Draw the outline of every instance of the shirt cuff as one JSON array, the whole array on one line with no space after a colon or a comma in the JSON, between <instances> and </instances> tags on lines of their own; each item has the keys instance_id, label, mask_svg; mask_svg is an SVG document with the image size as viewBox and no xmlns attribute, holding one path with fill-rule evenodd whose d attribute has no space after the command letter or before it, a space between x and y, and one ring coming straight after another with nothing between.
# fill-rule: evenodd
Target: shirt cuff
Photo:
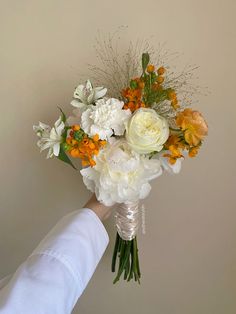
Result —
<instances>
[{"instance_id":1,"label":"shirt cuff","mask_svg":"<svg viewBox=\"0 0 236 314\"><path fill-rule=\"evenodd\" d=\"M40 243L37 248L33 251L32 255L41 254L54 256L64 265L74 278L79 285L79 289L84 289L90 279L108 244L109 238L106 230L103 224L95 212L88 208L83 208L83 209L75 211L63 217L49 233Z\"/></svg>"}]
</instances>

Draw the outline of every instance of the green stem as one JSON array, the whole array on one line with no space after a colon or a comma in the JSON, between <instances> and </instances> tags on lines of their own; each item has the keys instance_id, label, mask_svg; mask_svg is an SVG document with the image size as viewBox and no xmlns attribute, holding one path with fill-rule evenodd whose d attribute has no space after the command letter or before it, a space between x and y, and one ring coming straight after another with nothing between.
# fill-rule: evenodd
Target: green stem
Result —
<instances>
[{"instance_id":1,"label":"green stem","mask_svg":"<svg viewBox=\"0 0 236 314\"><path fill-rule=\"evenodd\" d=\"M116 236L116 240L115 244L114 249L112 260L112 272L115 272L115 267L116 263L117 253L119 248L120 242L120 238L118 232L117 232Z\"/></svg>"},{"instance_id":2,"label":"green stem","mask_svg":"<svg viewBox=\"0 0 236 314\"><path fill-rule=\"evenodd\" d=\"M113 282L114 284L119 281L120 277L124 271L124 280L130 281L133 278L140 283L140 279L141 275L140 271L138 253L137 243L137 239L136 237L133 239L129 241L124 240L120 237L118 233L117 232L116 238L113 255L112 262L112 272L115 272L116 260L119 259L119 265L118 269L117 274Z\"/></svg>"}]
</instances>

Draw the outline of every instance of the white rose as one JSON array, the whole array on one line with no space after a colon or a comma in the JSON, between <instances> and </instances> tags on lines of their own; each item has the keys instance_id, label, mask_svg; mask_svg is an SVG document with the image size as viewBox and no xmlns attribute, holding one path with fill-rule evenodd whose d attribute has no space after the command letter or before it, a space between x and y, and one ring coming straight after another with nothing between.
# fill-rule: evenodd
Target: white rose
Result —
<instances>
[{"instance_id":1,"label":"white rose","mask_svg":"<svg viewBox=\"0 0 236 314\"><path fill-rule=\"evenodd\" d=\"M164 144L167 140L169 136L169 128L167 120L161 116L157 114L155 110L147 108L140 108L135 112L127 124L126 129L126 137L127 141L132 148L137 152L141 154L147 154L156 151L158 152L162 150Z\"/></svg>"},{"instance_id":2,"label":"white rose","mask_svg":"<svg viewBox=\"0 0 236 314\"><path fill-rule=\"evenodd\" d=\"M130 110L122 110L124 103L117 99L111 98L109 99L102 99L97 101L95 106L90 106L87 110L82 113L81 119L81 123L83 130L90 136L94 136L92 135L98 134L100 139L104 140L108 140L113 134L120 136L124 134L125 130L125 123L129 118L131 114Z\"/></svg>"},{"instance_id":3,"label":"white rose","mask_svg":"<svg viewBox=\"0 0 236 314\"><path fill-rule=\"evenodd\" d=\"M155 159L150 159L133 151L124 139L119 140L115 140L107 144L104 149L101 150L98 156L95 156L96 165L93 167L88 167L81 170L84 182L88 189L95 193L98 200L109 207L115 203L122 203L128 201L134 201L145 198L149 194L151 187L149 181L161 175L162 173L161 164L159 160Z\"/></svg>"}]
</instances>

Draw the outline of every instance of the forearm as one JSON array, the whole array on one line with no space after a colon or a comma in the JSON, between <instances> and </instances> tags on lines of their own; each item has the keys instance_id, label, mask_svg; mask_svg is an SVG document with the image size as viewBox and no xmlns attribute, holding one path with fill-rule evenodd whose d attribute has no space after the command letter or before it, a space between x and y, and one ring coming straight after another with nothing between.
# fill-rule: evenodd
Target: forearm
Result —
<instances>
[{"instance_id":1,"label":"forearm","mask_svg":"<svg viewBox=\"0 0 236 314\"><path fill-rule=\"evenodd\" d=\"M112 208L114 208L114 206L110 207L108 207L99 202L96 198L95 194L93 194L91 198L89 200L84 206L85 208L89 208L94 211L101 221L103 221L107 219L110 216Z\"/></svg>"}]
</instances>

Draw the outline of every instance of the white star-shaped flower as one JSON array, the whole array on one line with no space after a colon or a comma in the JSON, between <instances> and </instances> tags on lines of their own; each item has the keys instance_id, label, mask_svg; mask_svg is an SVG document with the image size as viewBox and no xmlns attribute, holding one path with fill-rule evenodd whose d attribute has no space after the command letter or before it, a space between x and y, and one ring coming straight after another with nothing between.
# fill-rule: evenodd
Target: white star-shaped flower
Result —
<instances>
[{"instance_id":1,"label":"white star-shaped flower","mask_svg":"<svg viewBox=\"0 0 236 314\"><path fill-rule=\"evenodd\" d=\"M37 144L40 149L40 152L46 149L49 149L47 156L47 158L50 158L54 156L58 156L60 151L60 145L62 141L62 134L64 130L65 126L64 121L63 123L61 116L55 123L53 128L43 123L39 122L39 126L33 126L33 130L35 131L37 135L40 139L38 140Z\"/></svg>"},{"instance_id":2,"label":"white star-shaped flower","mask_svg":"<svg viewBox=\"0 0 236 314\"><path fill-rule=\"evenodd\" d=\"M83 110L85 109L87 105L89 105L93 104L99 99L105 96L107 89L102 87L97 87L93 88L92 83L89 81L91 80L87 80L85 84L86 85L80 85L75 89L74 94L74 100L72 100L71 105L75 107L79 108Z\"/></svg>"}]
</instances>

